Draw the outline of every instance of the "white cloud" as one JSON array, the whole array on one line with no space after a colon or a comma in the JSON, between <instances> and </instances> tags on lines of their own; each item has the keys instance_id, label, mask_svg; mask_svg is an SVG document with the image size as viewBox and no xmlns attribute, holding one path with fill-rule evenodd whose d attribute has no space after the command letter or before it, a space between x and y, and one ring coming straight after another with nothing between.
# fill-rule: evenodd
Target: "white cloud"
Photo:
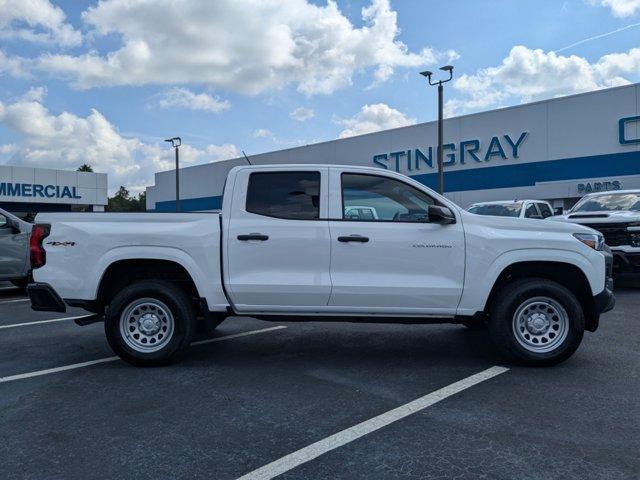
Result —
<instances>
[{"instance_id":1,"label":"white cloud","mask_svg":"<svg viewBox=\"0 0 640 480\"><path fill-rule=\"evenodd\" d=\"M80 165L86 163L92 165L95 171L109 173L110 191L123 184L135 193L152 183L155 172L174 168L174 152L163 143L146 143L137 138L122 136L114 125L98 111L93 108L85 118L65 111L57 115L51 113L40 101L23 98L11 104L0 103L0 125L14 133L18 144L6 148L7 152L15 152L9 160L10 164L75 170ZM180 151L181 164L185 166L240 156L237 148L233 144L210 145L202 149L183 144Z\"/></svg>"},{"instance_id":2,"label":"white cloud","mask_svg":"<svg viewBox=\"0 0 640 480\"><path fill-rule=\"evenodd\" d=\"M6 73L14 77L27 77L28 75L25 66L25 60L20 57L11 56L7 56L4 52L0 50L0 77Z\"/></svg>"},{"instance_id":3,"label":"white cloud","mask_svg":"<svg viewBox=\"0 0 640 480\"><path fill-rule=\"evenodd\" d=\"M195 159L191 161L194 163L213 162L223 160L237 158L241 156L241 153L235 145L228 143L218 145L210 144L202 151L197 149L195 153Z\"/></svg>"},{"instance_id":4,"label":"white cloud","mask_svg":"<svg viewBox=\"0 0 640 480\"><path fill-rule=\"evenodd\" d=\"M178 107L193 110L199 110L214 113L220 113L230 108L230 102L210 95L206 93L196 93L186 88L175 87L164 92L161 96L159 105L164 108Z\"/></svg>"},{"instance_id":5,"label":"white cloud","mask_svg":"<svg viewBox=\"0 0 640 480\"><path fill-rule=\"evenodd\" d=\"M66 47L76 46L82 43L82 34L66 22L66 17L62 9L51 4L49 0L0 0L0 38L8 39L13 38L33 42L55 44Z\"/></svg>"},{"instance_id":6,"label":"white cloud","mask_svg":"<svg viewBox=\"0 0 640 480\"><path fill-rule=\"evenodd\" d=\"M303 122L312 118L316 115L313 109L303 107L299 107L290 112L290 117L296 121Z\"/></svg>"},{"instance_id":7,"label":"white cloud","mask_svg":"<svg viewBox=\"0 0 640 480\"><path fill-rule=\"evenodd\" d=\"M640 0L600 0L599 2L602 6L607 7L611 10L612 14L617 17L626 17L634 15L640 8ZM591 0L591 3L594 3L594 0Z\"/></svg>"},{"instance_id":8,"label":"white cloud","mask_svg":"<svg viewBox=\"0 0 640 480\"><path fill-rule=\"evenodd\" d=\"M271 131L267 129L256 129L251 135L255 138L265 138L270 137L273 135Z\"/></svg>"},{"instance_id":9,"label":"white cloud","mask_svg":"<svg viewBox=\"0 0 640 480\"><path fill-rule=\"evenodd\" d=\"M595 63L591 63L586 59L577 55L564 56L538 49L533 50L523 46L515 46L499 66L485 68L472 75L463 75L453 82L454 87L464 96L446 102L448 115L502 105L511 100L526 102L595 90L603 88L628 84L631 77L637 78L640 71L640 48L635 48L623 53L608 54L602 57Z\"/></svg>"},{"instance_id":10,"label":"white cloud","mask_svg":"<svg viewBox=\"0 0 640 480\"><path fill-rule=\"evenodd\" d=\"M46 97L47 91L47 86L41 86L39 87L32 87L20 98L26 101L32 101L41 102Z\"/></svg>"},{"instance_id":11,"label":"white cloud","mask_svg":"<svg viewBox=\"0 0 640 480\"><path fill-rule=\"evenodd\" d=\"M366 105L365 104L357 114L348 119L336 119L336 123L346 128L339 134L339 138L344 138L378 131L410 125L416 122L415 118L409 117L397 110L390 107L383 103Z\"/></svg>"},{"instance_id":12,"label":"white cloud","mask_svg":"<svg viewBox=\"0 0 640 480\"><path fill-rule=\"evenodd\" d=\"M14 144L4 144L0 145L0 154L6 154L11 153L17 150L17 146Z\"/></svg>"},{"instance_id":13,"label":"white cloud","mask_svg":"<svg viewBox=\"0 0 640 480\"><path fill-rule=\"evenodd\" d=\"M38 68L69 79L77 88L90 88L94 86L191 83L253 94L294 84L304 94L329 94L340 88L350 85L355 72L372 69L375 82L385 81L399 67L421 67L446 57L456 56L455 52L440 53L428 47L414 53L398 38L397 13L390 8L389 0L371 0L371 4L362 9L363 27L355 27L332 0L325 5L316 5L307 0L215 0L194 0L187 2L160 0L149 2L122 0L101 1L83 13L83 19L95 35L115 34L122 42L120 47L105 54L91 52L80 55L44 55L37 60Z\"/></svg>"}]
</instances>

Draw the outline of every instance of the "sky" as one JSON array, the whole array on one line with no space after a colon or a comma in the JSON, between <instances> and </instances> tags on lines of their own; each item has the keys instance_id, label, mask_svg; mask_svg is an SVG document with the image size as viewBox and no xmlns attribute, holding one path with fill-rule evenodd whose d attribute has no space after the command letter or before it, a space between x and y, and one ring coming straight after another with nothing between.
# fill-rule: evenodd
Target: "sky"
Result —
<instances>
[{"instance_id":1,"label":"sky","mask_svg":"<svg viewBox=\"0 0 640 480\"><path fill-rule=\"evenodd\" d=\"M173 154L163 138L182 136L181 165L192 165L265 152L433 120L437 114L436 92L418 72L427 69L440 73L439 66L454 64L454 78L445 88L445 116L454 116L640 81L640 0L196 0L0 0L0 164L74 169L86 162L96 171L108 173L111 194L122 184L136 193L153 183L153 173L173 168Z\"/></svg>"}]
</instances>

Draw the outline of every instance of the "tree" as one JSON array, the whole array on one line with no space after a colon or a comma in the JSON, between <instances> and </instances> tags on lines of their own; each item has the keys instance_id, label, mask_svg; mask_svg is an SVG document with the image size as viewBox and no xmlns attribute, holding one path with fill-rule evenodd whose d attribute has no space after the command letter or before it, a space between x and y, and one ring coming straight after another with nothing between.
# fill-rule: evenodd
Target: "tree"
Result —
<instances>
[{"instance_id":1,"label":"tree","mask_svg":"<svg viewBox=\"0 0 640 480\"><path fill-rule=\"evenodd\" d=\"M145 190L138 195L137 201L138 205L138 210L136 211L142 211L142 212L146 211L146 190Z\"/></svg>"},{"instance_id":2,"label":"tree","mask_svg":"<svg viewBox=\"0 0 640 480\"><path fill-rule=\"evenodd\" d=\"M82 164L77 170L79 172L88 172L93 173L93 169L92 166L89 165L85 163L86 164Z\"/></svg>"},{"instance_id":3,"label":"tree","mask_svg":"<svg viewBox=\"0 0 640 480\"><path fill-rule=\"evenodd\" d=\"M142 212L146 211L146 192L142 192L136 197L131 197L129 191L123 185L118 190L114 195L108 199L107 211L114 212Z\"/></svg>"}]
</instances>

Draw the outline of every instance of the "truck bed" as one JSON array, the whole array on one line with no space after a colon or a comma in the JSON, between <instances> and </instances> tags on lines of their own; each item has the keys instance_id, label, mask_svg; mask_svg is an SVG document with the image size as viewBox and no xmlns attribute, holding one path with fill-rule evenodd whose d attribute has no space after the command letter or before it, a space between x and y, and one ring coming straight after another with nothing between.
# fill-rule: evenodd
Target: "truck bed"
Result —
<instances>
[{"instance_id":1,"label":"truck bed","mask_svg":"<svg viewBox=\"0 0 640 480\"><path fill-rule=\"evenodd\" d=\"M38 270L38 282L55 282L58 293L64 300L95 300L100 280L108 266L120 261L131 259L160 259L173 261L181 265L193 278L200 297L206 300L211 310L224 310L228 304L221 287L220 263L220 213L44 213L37 216L36 223L52 225L50 233L43 243L47 257L46 265Z\"/></svg>"}]
</instances>

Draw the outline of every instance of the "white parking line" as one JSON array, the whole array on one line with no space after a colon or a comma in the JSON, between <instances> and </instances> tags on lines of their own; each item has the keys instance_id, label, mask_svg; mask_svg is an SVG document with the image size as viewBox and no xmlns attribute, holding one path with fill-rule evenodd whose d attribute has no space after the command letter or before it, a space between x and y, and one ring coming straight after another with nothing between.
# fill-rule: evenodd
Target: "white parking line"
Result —
<instances>
[{"instance_id":1,"label":"white parking line","mask_svg":"<svg viewBox=\"0 0 640 480\"><path fill-rule=\"evenodd\" d=\"M503 373L510 369L498 366L494 366L488 369L465 378L394 409L330 436L272 462L241 477L236 480L269 480L316 458L332 450L336 449L375 431L406 417L419 412L449 397Z\"/></svg>"},{"instance_id":2,"label":"white parking line","mask_svg":"<svg viewBox=\"0 0 640 480\"><path fill-rule=\"evenodd\" d=\"M40 376L75 369L107 362L118 360L120 357L114 356L112 357L107 357L95 360L79 363L58 367L42 370L20 374L4 377L0 377L0 383L4 383L13 381Z\"/></svg>"},{"instance_id":3,"label":"white parking line","mask_svg":"<svg viewBox=\"0 0 640 480\"><path fill-rule=\"evenodd\" d=\"M0 325L0 329L6 329L27 326L41 324L51 323L65 321L73 320L93 316L91 315L84 315L82 316L66 317L60 318L43 320L37 321L20 323L7 325Z\"/></svg>"},{"instance_id":4,"label":"white parking line","mask_svg":"<svg viewBox=\"0 0 640 480\"><path fill-rule=\"evenodd\" d=\"M102 363L115 361L120 358L116 356L112 356L94 360L58 367L4 377L0 377L0 383L5 383L17 380L26 379L69 370L77 369ZM194 345L200 345L208 343L218 342L242 337L256 334L269 332L287 328L286 326L277 326L273 327L238 333L191 343Z\"/></svg>"}]
</instances>

